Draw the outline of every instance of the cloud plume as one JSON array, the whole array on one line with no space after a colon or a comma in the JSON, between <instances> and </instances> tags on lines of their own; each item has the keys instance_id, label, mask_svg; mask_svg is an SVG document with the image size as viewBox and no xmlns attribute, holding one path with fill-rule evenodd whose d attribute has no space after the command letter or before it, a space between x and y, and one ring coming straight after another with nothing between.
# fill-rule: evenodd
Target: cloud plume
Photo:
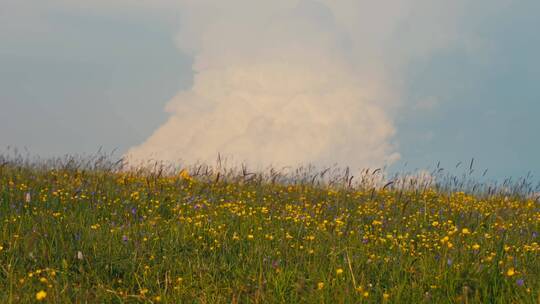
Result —
<instances>
[{"instance_id":1,"label":"cloud plume","mask_svg":"<svg viewBox=\"0 0 540 304\"><path fill-rule=\"evenodd\" d=\"M219 155L253 166L296 166L309 163L320 166L336 164L350 166L356 169L390 164L400 157L395 142L394 110L400 106L400 79L393 74L412 56L420 56L436 48L443 48L457 39L456 18L463 9L460 1L435 5L431 1L411 0L374 2L370 1L290 0L259 1L237 0L226 1L190 0L180 2L181 24L176 40L179 49L193 57L193 84L190 89L180 92L166 105L170 118L143 143L127 151L127 159L134 164L149 160L190 163L199 162L213 163Z\"/></svg>"}]
</instances>

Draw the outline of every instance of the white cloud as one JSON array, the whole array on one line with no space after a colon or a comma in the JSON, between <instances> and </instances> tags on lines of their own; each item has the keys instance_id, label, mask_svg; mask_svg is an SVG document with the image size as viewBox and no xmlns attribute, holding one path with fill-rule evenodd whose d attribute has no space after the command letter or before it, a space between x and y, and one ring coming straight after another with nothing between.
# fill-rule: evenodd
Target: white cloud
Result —
<instances>
[{"instance_id":1,"label":"white cloud","mask_svg":"<svg viewBox=\"0 0 540 304\"><path fill-rule=\"evenodd\" d=\"M195 75L193 87L189 91L180 92L169 104L170 119L143 144L130 150L128 154L133 161L152 159L171 161L181 159L187 162L213 162L219 154L256 166L274 165L278 166L303 164L330 165L337 162L355 167L376 166L391 162L399 157L392 142L394 127L384 107L390 100L391 91L379 78L382 74L366 58L365 65L355 66L355 51L363 50L352 45L350 36L328 5L312 1L286 1L258 2L238 0L224 3L207 1L186 3L183 8L184 18L177 40L180 49L193 54Z\"/></svg>"},{"instance_id":2,"label":"white cloud","mask_svg":"<svg viewBox=\"0 0 540 304\"><path fill-rule=\"evenodd\" d=\"M243 0L219 1L180 1L180 30L176 38L178 47L194 57L194 83L191 89L179 93L169 104L167 108L171 116L147 141L128 152L129 158L134 163L149 159L168 161L213 162L219 153L254 166L314 164L325 165L337 163L355 168L384 166L400 157L393 139L393 115L400 105L399 101L401 80L398 71L412 58L427 55L434 50L467 45L475 39L462 31L460 22L467 13L470 1L454 1L450 2L419 0L381 1L322 1L300 0L253 1ZM432 101L417 106L433 107Z\"/></svg>"}]
</instances>

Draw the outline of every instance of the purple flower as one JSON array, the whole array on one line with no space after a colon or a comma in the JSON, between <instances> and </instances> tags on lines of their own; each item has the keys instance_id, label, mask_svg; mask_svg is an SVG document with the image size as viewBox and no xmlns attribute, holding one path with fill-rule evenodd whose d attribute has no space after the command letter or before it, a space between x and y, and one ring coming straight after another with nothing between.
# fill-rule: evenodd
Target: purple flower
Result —
<instances>
[{"instance_id":1,"label":"purple flower","mask_svg":"<svg viewBox=\"0 0 540 304\"><path fill-rule=\"evenodd\" d=\"M128 241L128 237L125 235L122 236L122 241L126 243Z\"/></svg>"},{"instance_id":2,"label":"purple flower","mask_svg":"<svg viewBox=\"0 0 540 304\"><path fill-rule=\"evenodd\" d=\"M131 211L132 215L136 215L137 211L138 210L134 207L132 207Z\"/></svg>"},{"instance_id":3,"label":"purple flower","mask_svg":"<svg viewBox=\"0 0 540 304\"><path fill-rule=\"evenodd\" d=\"M450 266L454 263L453 262L452 259L448 258L447 261L447 265Z\"/></svg>"},{"instance_id":4,"label":"purple flower","mask_svg":"<svg viewBox=\"0 0 540 304\"><path fill-rule=\"evenodd\" d=\"M524 286L524 279L521 278L516 280L516 284L521 287Z\"/></svg>"}]
</instances>

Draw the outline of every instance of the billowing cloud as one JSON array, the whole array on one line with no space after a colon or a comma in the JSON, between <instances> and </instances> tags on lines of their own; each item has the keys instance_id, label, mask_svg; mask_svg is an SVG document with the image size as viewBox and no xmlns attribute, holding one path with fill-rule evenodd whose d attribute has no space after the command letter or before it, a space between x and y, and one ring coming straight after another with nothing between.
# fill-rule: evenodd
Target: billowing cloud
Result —
<instances>
[{"instance_id":1,"label":"billowing cloud","mask_svg":"<svg viewBox=\"0 0 540 304\"><path fill-rule=\"evenodd\" d=\"M330 165L336 162L358 166L380 165L398 158L391 140L395 130L383 106L388 102L388 90L375 74L380 72L369 66L353 67L354 46L330 6L312 1L275 1L262 3L249 1L215 2L202 2L185 3L183 24L177 39L180 48L194 56L194 81L192 89L179 93L167 106L171 118L143 144L130 150L128 154L132 161L153 160L196 162L214 162L218 154L253 166L274 165L278 166L303 164ZM359 72L358 68L370 69L371 73Z\"/></svg>"},{"instance_id":2,"label":"billowing cloud","mask_svg":"<svg viewBox=\"0 0 540 304\"><path fill-rule=\"evenodd\" d=\"M308 163L323 166L337 163L355 168L376 167L391 163L399 157L398 148L394 142L395 128L393 121L400 104L400 88L402 81L398 75L402 65L414 56L424 56L435 49L447 48L459 41L467 48L473 40L460 33L458 21L467 10L467 1L444 2L421 0L381 1L280 0L266 1L233 0L229 1L188 0L179 2L180 29L176 39L179 49L193 57L194 82L190 89L181 92L166 106L171 117L142 144L129 150L126 158L133 164L151 160L191 163L198 162L213 163L219 155L254 166L295 166Z\"/></svg>"}]
</instances>

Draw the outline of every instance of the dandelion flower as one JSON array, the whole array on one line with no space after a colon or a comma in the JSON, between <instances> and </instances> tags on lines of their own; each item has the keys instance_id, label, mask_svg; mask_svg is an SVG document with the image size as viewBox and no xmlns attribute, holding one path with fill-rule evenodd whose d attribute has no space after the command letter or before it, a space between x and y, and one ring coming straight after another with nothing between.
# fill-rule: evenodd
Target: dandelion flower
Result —
<instances>
[{"instance_id":1,"label":"dandelion flower","mask_svg":"<svg viewBox=\"0 0 540 304\"><path fill-rule=\"evenodd\" d=\"M343 273L343 269L342 268L338 268L336 271L337 276L338 275L341 275Z\"/></svg>"},{"instance_id":2,"label":"dandelion flower","mask_svg":"<svg viewBox=\"0 0 540 304\"><path fill-rule=\"evenodd\" d=\"M324 288L325 284L322 282L318 282L317 284L317 288L318 290L322 290Z\"/></svg>"},{"instance_id":3,"label":"dandelion flower","mask_svg":"<svg viewBox=\"0 0 540 304\"><path fill-rule=\"evenodd\" d=\"M41 301L45 299L47 295L48 294L44 291L42 290L38 292L37 292L35 296L35 297L37 301Z\"/></svg>"},{"instance_id":4,"label":"dandelion flower","mask_svg":"<svg viewBox=\"0 0 540 304\"><path fill-rule=\"evenodd\" d=\"M507 276L511 277L515 275L516 273L514 268L512 267L508 269L506 273Z\"/></svg>"}]
</instances>

